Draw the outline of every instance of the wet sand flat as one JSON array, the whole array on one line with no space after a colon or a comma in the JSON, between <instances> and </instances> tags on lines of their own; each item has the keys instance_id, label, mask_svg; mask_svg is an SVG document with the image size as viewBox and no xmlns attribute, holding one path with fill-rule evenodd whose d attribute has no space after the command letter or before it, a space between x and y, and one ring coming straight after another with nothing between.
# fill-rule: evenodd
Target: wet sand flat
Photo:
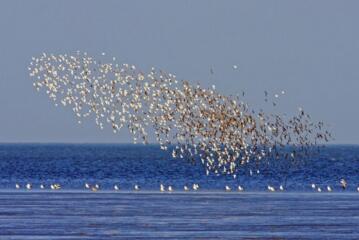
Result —
<instances>
[{"instance_id":1,"label":"wet sand flat","mask_svg":"<svg viewBox=\"0 0 359 240\"><path fill-rule=\"evenodd\" d=\"M0 196L0 239L162 239L359 239L359 193L232 193L214 192L180 193L138 192L107 192L63 191L53 192L1 191Z\"/></svg>"}]
</instances>

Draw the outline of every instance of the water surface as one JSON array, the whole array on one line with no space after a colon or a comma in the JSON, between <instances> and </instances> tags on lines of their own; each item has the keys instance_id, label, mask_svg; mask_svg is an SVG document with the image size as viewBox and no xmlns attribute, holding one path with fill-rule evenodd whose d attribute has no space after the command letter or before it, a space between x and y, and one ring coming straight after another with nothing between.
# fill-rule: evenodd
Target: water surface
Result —
<instances>
[{"instance_id":1,"label":"water surface","mask_svg":"<svg viewBox=\"0 0 359 240\"><path fill-rule=\"evenodd\" d=\"M359 146L328 146L319 155L309 159L306 164L294 168L284 165L260 169L260 174L250 175L249 168L241 172L235 180L230 176L206 176L203 167L199 164L194 165L181 159L172 159L169 153L159 150L158 146L113 145L29 144L1 144L0 152L0 239L8 240L45 239L182 239L359 239L359 193L355 190L359 183ZM200 191L187 193L183 192L183 184L199 183L201 187ZM285 192L266 193L267 183L278 187L280 183L285 185ZM61 191L40 190L38 185L43 184L47 187L52 183L60 183L62 187ZM235 192L227 193L223 191L225 185L235 187L239 184L245 187L246 192ZM159 193L159 183L174 185L175 193ZM95 193L84 189L84 182L100 184L101 190ZM335 191L318 193L311 188L311 183L315 183L325 191L327 185L331 185ZM345 178L350 185L344 192L339 185L340 178ZM134 183L141 185L141 191L137 192L132 191ZM32 183L34 188L30 191L23 188L26 183ZM122 189L118 192L113 191L113 184L118 184ZM15 190L15 183L20 183L23 189Z\"/></svg>"},{"instance_id":2,"label":"water surface","mask_svg":"<svg viewBox=\"0 0 359 240\"><path fill-rule=\"evenodd\" d=\"M1 144L0 149L0 188L14 189L15 183L25 184L29 182L33 183L38 187L40 183L49 184L56 182L62 184L65 189L83 189L84 182L97 183L101 184L102 188L111 189L115 183L120 185L123 189L131 189L134 184L139 184L144 190L157 190L160 183L173 185L175 189L182 189L184 184L198 183L203 189L212 190L222 190L225 184L234 187L241 183L249 191L264 191L268 184L276 186L283 184L288 191L312 191L310 184L315 183L325 189L327 184L340 191L339 180L344 177L349 183L349 191L355 191L359 183L359 147L347 145L328 146L321 151L320 155L307 159L306 164L292 169L287 165L283 164L279 166L271 165L260 169L260 173L256 174L256 167L252 168L252 176L250 176L250 167L239 173L236 179L230 176L205 176L205 169L199 164L194 165L182 159L173 159L169 152L161 151L157 145L144 146L140 145L105 145L85 144L81 145L75 144Z\"/></svg>"},{"instance_id":3,"label":"water surface","mask_svg":"<svg viewBox=\"0 0 359 240\"><path fill-rule=\"evenodd\" d=\"M218 193L160 193L156 192L136 193L122 193L60 192L0 192L0 233L1 239L112 239L359 239L359 194L355 193Z\"/></svg>"}]
</instances>

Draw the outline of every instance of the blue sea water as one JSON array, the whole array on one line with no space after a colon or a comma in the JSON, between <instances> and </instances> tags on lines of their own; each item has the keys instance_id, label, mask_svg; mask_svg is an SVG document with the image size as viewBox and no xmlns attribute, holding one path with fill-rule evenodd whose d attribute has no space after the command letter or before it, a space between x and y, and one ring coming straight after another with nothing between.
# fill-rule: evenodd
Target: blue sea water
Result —
<instances>
[{"instance_id":1,"label":"blue sea water","mask_svg":"<svg viewBox=\"0 0 359 240\"><path fill-rule=\"evenodd\" d=\"M172 159L169 153L161 151L157 145L143 146L139 145L49 144L1 144L0 149L0 240L37 240L84 239L88 240L111 239L281 239L359 239L359 193L355 191L359 181L359 146L329 146L323 149L320 154L310 159L303 165L292 168L288 165L272 166L262 169L259 174L250 175L246 168L236 180L229 176L206 176L203 167L199 164L194 165L182 159ZM271 193L266 191L267 184L277 186L285 182L287 191ZM200 183L201 191L182 192L183 184ZM236 186L238 184L244 185L246 192L224 192L224 185ZM84 182L101 184L101 191L93 192L84 189ZM174 185L175 192L160 193L159 183ZM350 186L346 191L341 190L339 183L340 178L345 178ZM61 191L52 191L47 188L51 183L60 183L62 187ZM324 192L318 193L311 188L310 183L315 183L323 188ZM30 191L23 188L26 183L33 183L34 189ZM115 183L120 185L122 190L116 192L111 189ZM140 184L142 191L133 191L133 184ZM330 193L324 191L327 185L331 185L334 191ZM22 189L16 191L14 183L21 183ZM39 189L40 183L48 186L44 191Z\"/></svg>"},{"instance_id":2,"label":"blue sea water","mask_svg":"<svg viewBox=\"0 0 359 240\"><path fill-rule=\"evenodd\" d=\"M194 164L182 159L173 159L169 152L163 151L156 145L106 144L0 144L0 188L13 190L15 183L25 184L29 182L34 184L35 188L40 184L60 183L64 189L83 189L85 182L100 184L103 189L112 189L113 184L119 184L122 189L132 189L134 184L139 184L143 190L158 190L160 183L173 185L175 189L182 189L184 184L199 183L202 190L222 190L225 185L236 187L239 183L249 191L265 191L268 184L276 186L283 184L288 191L312 191L310 186L313 182L325 188L328 185L340 189L339 182L341 178L345 178L349 185L348 191L355 191L359 183L359 146L351 145L335 145L327 146L321 150L320 154L307 159L306 163L293 168L290 164L282 166L268 166L257 174L256 169L253 168L251 177L249 167L239 173L236 179L231 176L218 176L212 175L206 176L205 170L201 164Z\"/></svg>"}]
</instances>

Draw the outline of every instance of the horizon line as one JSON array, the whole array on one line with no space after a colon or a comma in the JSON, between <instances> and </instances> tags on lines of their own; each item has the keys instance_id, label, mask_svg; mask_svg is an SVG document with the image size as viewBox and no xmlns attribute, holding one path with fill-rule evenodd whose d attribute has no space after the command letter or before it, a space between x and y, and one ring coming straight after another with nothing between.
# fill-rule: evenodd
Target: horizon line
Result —
<instances>
[{"instance_id":1,"label":"horizon line","mask_svg":"<svg viewBox=\"0 0 359 240\"><path fill-rule=\"evenodd\" d=\"M141 143L123 142L64 142L58 141L60 142L52 141L47 141L49 142L41 141L20 141L14 142L16 141L2 142L0 140L0 145L13 144L39 144L49 144L78 145L131 145L136 146L157 145L159 146L160 144L153 142L155 143L151 143L145 144ZM347 146L359 146L359 143L327 143L323 144L319 144L316 146L340 146L338 145ZM176 144L171 144L174 145Z\"/></svg>"}]
</instances>

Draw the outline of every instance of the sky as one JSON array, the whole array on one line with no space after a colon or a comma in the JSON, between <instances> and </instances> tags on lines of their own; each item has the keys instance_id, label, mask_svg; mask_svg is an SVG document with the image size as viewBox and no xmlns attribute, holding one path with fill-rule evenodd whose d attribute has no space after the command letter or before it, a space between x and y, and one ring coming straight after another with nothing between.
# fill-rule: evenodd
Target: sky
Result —
<instances>
[{"instance_id":1,"label":"sky","mask_svg":"<svg viewBox=\"0 0 359 240\"><path fill-rule=\"evenodd\" d=\"M267 90L272 94L285 90L277 111L294 114L301 106L316 120L322 120L328 124L336 139L331 143L350 144L359 144L359 109L358 105L359 89L359 1L333 1L327 0L309 1L221 1L147 0L107 1L72 0L38 1L1 0L0 5L0 142L32 142L117 143L132 142L126 129L114 135L109 127L102 131L89 119L80 126L69 108L55 108L45 94L39 94L34 90L27 68L33 56L39 56L42 52L53 53L74 53L77 49L98 57L103 52L116 57L120 63L130 63L145 71L154 66L176 74L178 79L185 79L205 86L215 84L218 92L235 95L245 90L248 103L255 108L263 105L263 91ZM238 70L234 72L233 65L238 65ZM209 74L212 67L214 74Z\"/></svg>"}]
</instances>

